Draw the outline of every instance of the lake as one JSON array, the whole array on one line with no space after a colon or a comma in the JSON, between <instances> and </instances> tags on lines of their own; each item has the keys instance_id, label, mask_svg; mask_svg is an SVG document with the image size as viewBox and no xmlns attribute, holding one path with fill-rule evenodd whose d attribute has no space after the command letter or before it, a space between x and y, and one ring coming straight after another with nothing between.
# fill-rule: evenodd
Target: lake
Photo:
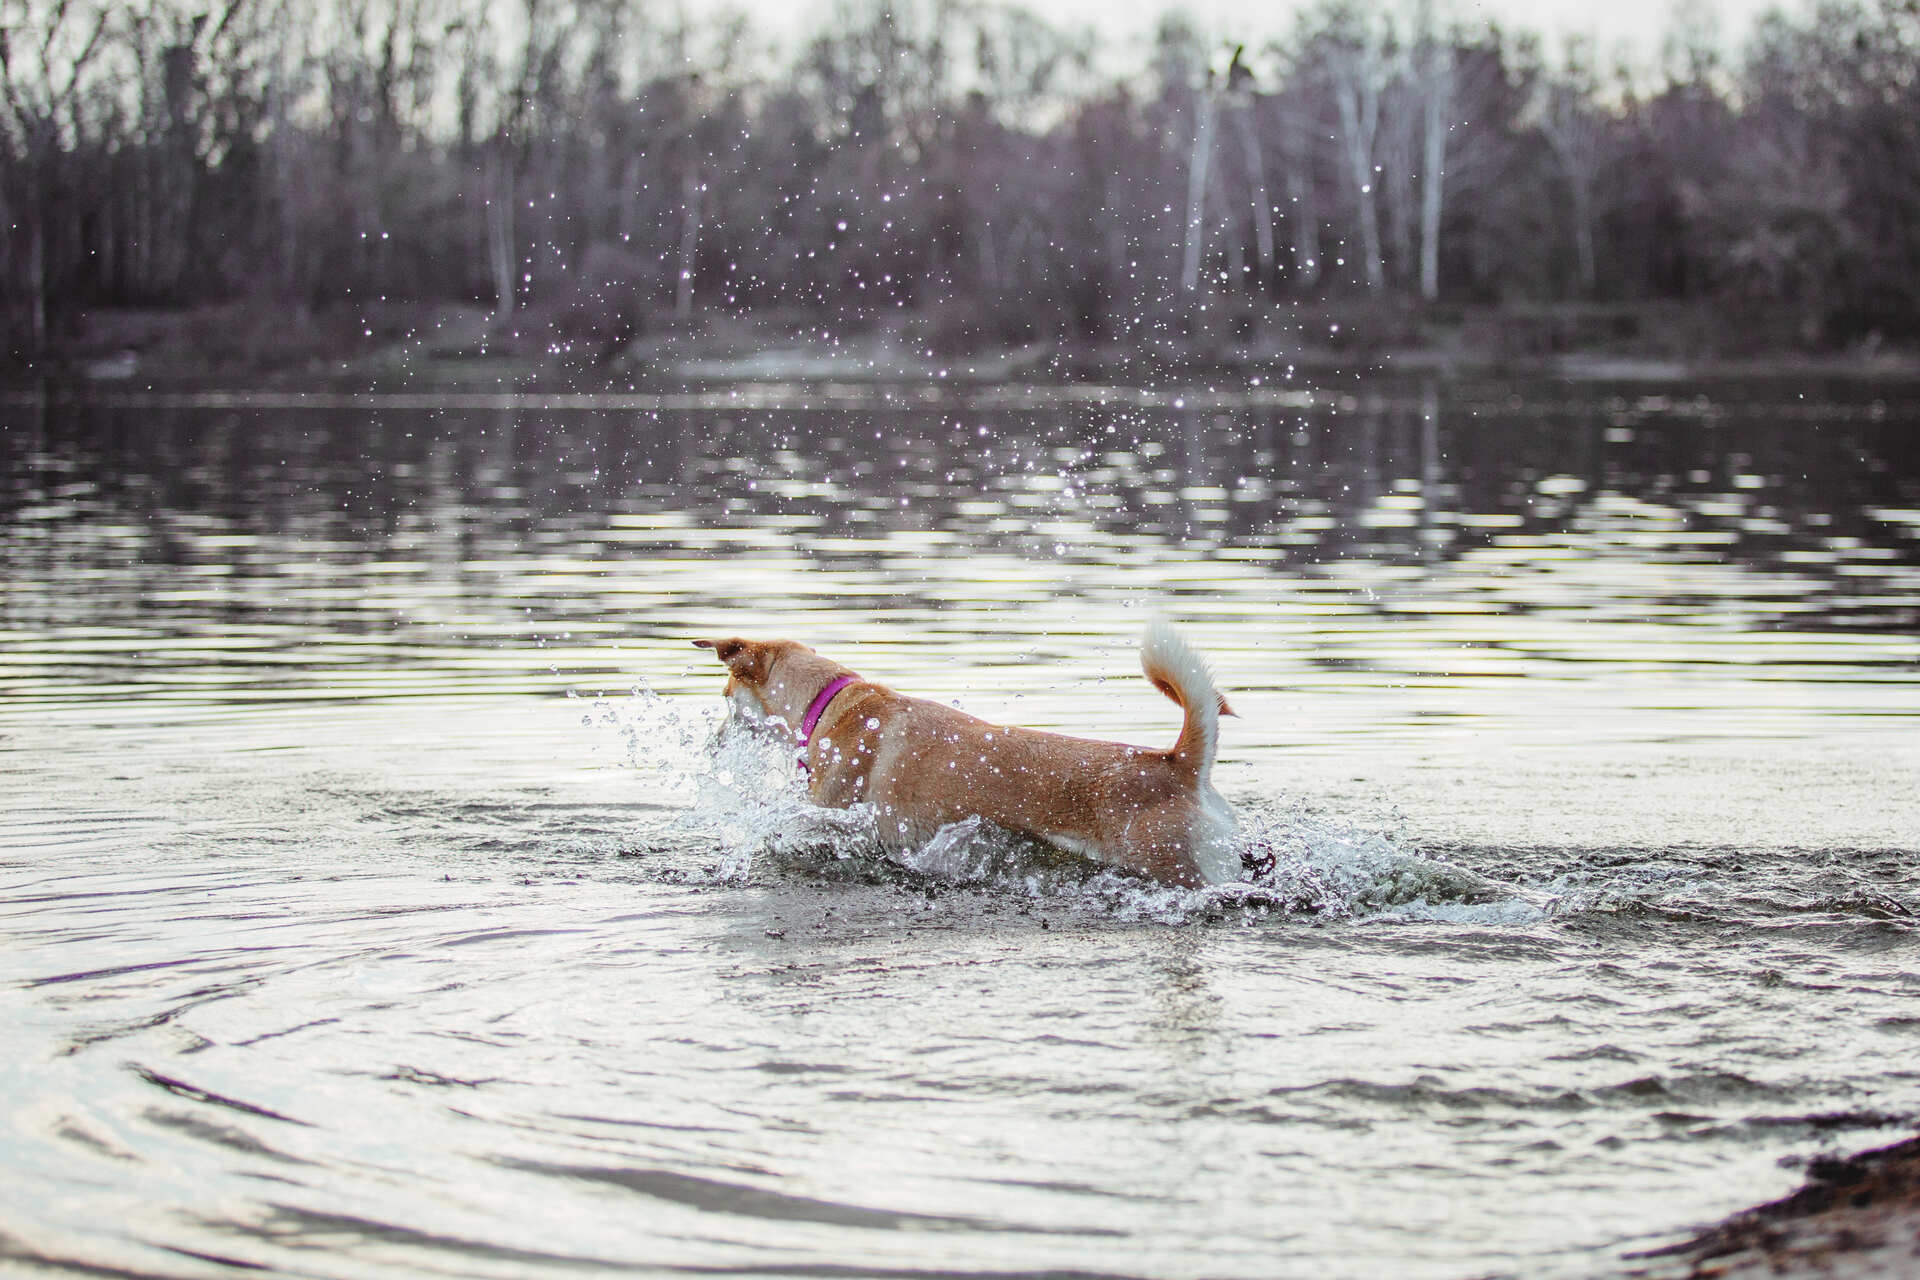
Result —
<instances>
[{"instance_id":1,"label":"lake","mask_svg":"<svg viewBox=\"0 0 1920 1280\"><path fill-rule=\"evenodd\" d=\"M1586 1276L1800 1182L1798 1160L1910 1134L1920 1099L1920 386L1805 378L1658 384L1340 378L1153 387L758 384L676 394L15 392L0 401L0 1107L0 1263L153 1276L690 1273L838 1276ZM1239 717L1224 721L1217 783L1274 869L1244 887L1163 891L957 829L896 862L860 818L807 807L778 751L715 737L723 678L697 636L793 636L893 686L1008 723L1166 746L1178 713L1138 675L1137 639L1148 617L1168 617L1208 656Z\"/></svg>"}]
</instances>

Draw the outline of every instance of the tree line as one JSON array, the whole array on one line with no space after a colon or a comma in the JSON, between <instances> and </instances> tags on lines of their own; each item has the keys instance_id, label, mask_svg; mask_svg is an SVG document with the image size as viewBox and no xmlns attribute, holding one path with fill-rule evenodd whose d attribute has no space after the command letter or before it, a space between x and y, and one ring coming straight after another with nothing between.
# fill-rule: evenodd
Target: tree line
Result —
<instances>
[{"instance_id":1,"label":"tree line","mask_svg":"<svg viewBox=\"0 0 1920 1280\"><path fill-rule=\"evenodd\" d=\"M563 336L616 344L646 329L719 313L773 313L844 330L902 315L951 346L1052 337L1136 342L1212 324L1255 324L1291 305L1694 304L1780 343L1815 346L1920 333L1920 0L1823 0L1801 16L1767 15L1736 59L1683 10L1655 67L1607 64L1593 45L1452 22L1428 0L1328 0L1277 32L1210 41L1178 15L1163 20L1130 71L1093 34L993 0L846 0L785 53L757 44L741 17L661 20L635 0L46 0L0 0L0 321L12 351L32 357L80 310L258 299L294 306L459 301L547 318Z\"/></svg>"}]
</instances>

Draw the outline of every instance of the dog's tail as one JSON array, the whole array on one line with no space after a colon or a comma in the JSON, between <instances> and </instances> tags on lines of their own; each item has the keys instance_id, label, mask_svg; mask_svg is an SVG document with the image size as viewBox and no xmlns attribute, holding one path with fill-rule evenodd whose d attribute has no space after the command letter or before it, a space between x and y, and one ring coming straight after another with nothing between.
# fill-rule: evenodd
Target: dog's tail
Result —
<instances>
[{"instance_id":1,"label":"dog's tail","mask_svg":"<svg viewBox=\"0 0 1920 1280\"><path fill-rule=\"evenodd\" d=\"M1197 786L1206 786L1216 754L1219 716L1235 714L1216 688L1206 661L1164 621L1156 620L1149 626L1143 639L1141 655L1143 672L1152 684L1182 707L1185 716L1182 730L1173 748L1173 761L1191 774Z\"/></svg>"}]
</instances>

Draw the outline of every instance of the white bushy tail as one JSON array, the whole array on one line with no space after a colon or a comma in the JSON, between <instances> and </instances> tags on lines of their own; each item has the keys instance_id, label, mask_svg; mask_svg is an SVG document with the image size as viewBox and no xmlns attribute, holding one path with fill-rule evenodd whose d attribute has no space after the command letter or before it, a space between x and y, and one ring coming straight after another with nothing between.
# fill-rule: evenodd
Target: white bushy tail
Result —
<instances>
[{"instance_id":1,"label":"white bushy tail","mask_svg":"<svg viewBox=\"0 0 1920 1280\"><path fill-rule=\"evenodd\" d=\"M1206 788L1216 755L1219 715L1233 713L1217 689L1206 660L1163 620L1152 621L1143 638L1141 654L1142 668L1149 681L1182 707L1186 719L1173 749L1176 762L1190 768L1197 786Z\"/></svg>"}]
</instances>

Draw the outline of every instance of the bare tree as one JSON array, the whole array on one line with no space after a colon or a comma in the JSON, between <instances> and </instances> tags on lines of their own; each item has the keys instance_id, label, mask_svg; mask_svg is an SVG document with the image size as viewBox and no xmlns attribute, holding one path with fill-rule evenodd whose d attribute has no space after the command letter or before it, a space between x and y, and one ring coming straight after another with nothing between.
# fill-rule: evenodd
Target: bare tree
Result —
<instances>
[{"instance_id":1,"label":"bare tree","mask_svg":"<svg viewBox=\"0 0 1920 1280\"><path fill-rule=\"evenodd\" d=\"M1327 11L1322 53L1338 115L1341 151L1355 202L1365 280L1370 291L1381 292L1386 284L1379 219L1376 153L1380 136L1382 96L1388 74L1389 58L1382 32L1366 13L1344 3Z\"/></svg>"},{"instance_id":2,"label":"bare tree","mask_svg":"<svg viewBox=\"0 0 1920 1280\"><path fill-rule=\"evenodd\" d=\"M1290 234L1293 278L1298 286L1309 288L1318 281L1321 263L1320 232L1321 214L1314 178L1314 147L1312 143L1311 106L1306 94L1291 86L1271 96L1272 116L1276 119Z\"/></svg>"},{"instance_id":3,"label":"bare tree","mask_svg":"<svg viewBox=\"0 0 1920 1280\"><path fill-rule=\"evenodd\" d=\"M1181 276L1182 289L1188 293L1196 292L1199 282L1200 264L1205 227L1205 203L1211 177L1216 94L1210 70L1197 96L1196 117L1189 158Z\"/></svg>"},{"instance_id":4,"label":"bare tree","mask_svg":"<svg viewBox=\"0 0 1920 1280\"><path fill-rule=\"evenodd\" d=\"M1258 292L1271 288L1276 262L1276 250L1271 199L1269 195L1265 163L1260 148L1255 119L1259 98L1253 74L1243 63L1244 44L1236 48L1226 76L1227 95L1240 144L1248 186L1248 208L1253 223L1260 276L1253 282Z\"/></svg>"},{"instance_id":5,"label":"bare tree","mask_svg":"<svg viewBox=\"0 0 1920 1280\"><path fill-rule=\"evenodd\" d=\"M1422 298L1431 303L1439 297L1439 251L1447 157L1447 138L1451 129L1454 83L1453 42L1440 39L1434 28L1431 0L1421 0L1417 13L1413 66L1419 89L1422 135L1420 241L1420 290Z\"/></svg>"},{"instance_id":6,"label":"bare tree","mask_svg":"<svg viewBox=\"0 0 1920 1280\"><path fill-rule=\"evenodd\" d=\"M788 63L742 53L739 21L652 17L629 0L328 0L0 0L0 291L6 331L18 352L41 351L93 304L183 305L252 295L316 309L378 297L492 306L495 322L540 342L544 325L590 325L588 293L630 334L649 316L775 305L854 325L946 309L957 328L1011 342L1067 331L1120 337L1169 323L1166 304L1227 277L1261 296L1318 289L1336 251L1367 291L1477 301L1609 293L1738 308L1737 320L1792 313L1808 341L1920 332L1920 11L1913 0L1829 0L1811 17L1769 19L1736 82L1696 8L1665 53L1666 87L1603 83L1583 42L1547 64L1526 40L1449 24L1444 0L1325 0L1262 52L1257 86L1239 54L1210 78L1191 22L1163 23L1151 55L1158 91L1104 70L1089 37L997 0L841 0L834 22Z\"/></svg>"},{"instance_id":7,"label":"bare tree","mask_svg":"<svg viewBox=\"0 0 1920 1280\"><path fill-rule=\"evenodd\" d=\"M88 75L105 44L111 10L107 5L76 5L57 0L50 4L10 3L0 13L0 96L4 96L9 149L19 156L23 181L8 201L26 220L24 262L12 265L24 277L29 343L36 352L47 343L56 254L48 240L59 234L70 181L65 159L85 143L88 123L84 102Z\"/></svg>"},{"instance_id":8,"label":"bare tree","mask_svg":"<svg viewBox=\"0 0 1920 1280\"><path fill-rule=\"evenodd\" d=\"M1598 105L1590 41L1570 38L1561 70L1541 82L1533 108L1535 126L1553 156L1568 191L1567 222L1573 243L1579 293L1590 298L1598 282L1594 238L1595 214L1594 187L1604 159L1604 126Z\"/></svg>"}]
</instances>

